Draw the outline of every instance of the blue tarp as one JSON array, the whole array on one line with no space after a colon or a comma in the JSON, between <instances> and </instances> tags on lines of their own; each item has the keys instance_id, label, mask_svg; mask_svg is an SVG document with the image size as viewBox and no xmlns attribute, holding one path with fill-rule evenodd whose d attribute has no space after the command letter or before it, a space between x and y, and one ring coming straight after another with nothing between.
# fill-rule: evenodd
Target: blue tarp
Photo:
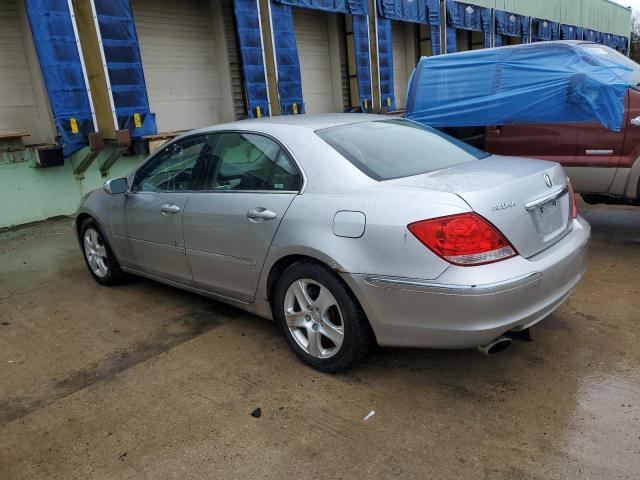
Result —
<instances>
[{"instance_id":1,"label":"blue tarp","mask_svg":"<svg viewBox=\"0 0 640 480\"><path fill-rule=\"evenodd\" d=\"M155 115L150 111L138 42L137 34L129 0L93 0L95 6L110 83L112 96L115 108L117 120L119 130L128 129L131 137L134 138L157 133Z\"/></svg>"},{"instance_id":2,"label":"blue tarp","mask_svg":"<svg viewBox=\"0 0 640 480\"><path fill-rule=\"evenodd\" d=\"M491 28L492 20L491 9L453 0L446 0L446 53L453 53L457 51L457 41L456 30L460 29L474 31L484 31L485 47L490 47L491 39Z\"/></svg>"},{"instance_id":3,"label":"blue tarp","mask_svg":"<svg viewBox=\"0 0 640 480\"><path fill-rule=\"evenodd\" d=\"M598 55L576 44L555 42L513 46L464 52L458 54L422 58L415 70L410 81L406 117L434 127L498 125L516 123L550 123L598 121L608 129L620 131L623 119L625 96L631 81L631 69L614 62L614 55Z\"/></svg>"},{"instance_id":4,"label":"blue tarp","mask_svg":"<svg viewBox=\"0 0 640 480\"><path fill-rule=\"evenodd\" d=\"M378 12L381 17L387 19L426 24L434 26L440 25L440 4L439 0L377 0Z\"/></svg>"},{"instance_id":5,"label":"blue tarp","mask_svg":"<svg viewBox=\"0 0 640 480\"><path fill-rule=\"evenodd\" d=\"M270 116L263 52L258 5L257 0L234 0L234 10L242 63L243 78L248 107L248 116L252 118L260 116Z\"/></svg>"},{"instance_id":6,"label":"blue tarp","mask_svg":"<svg viewBox=\"0 0 640 480\"><path fill-rule=\"evenodd\" d=\"M66 1L54 0L27 0L27 10L34 42L57 129L60 136L64 155L70 155L88 144L87 134L94 132L94 124L87 86L85 80L70 13Z\"/></svg>"}]
</instances>

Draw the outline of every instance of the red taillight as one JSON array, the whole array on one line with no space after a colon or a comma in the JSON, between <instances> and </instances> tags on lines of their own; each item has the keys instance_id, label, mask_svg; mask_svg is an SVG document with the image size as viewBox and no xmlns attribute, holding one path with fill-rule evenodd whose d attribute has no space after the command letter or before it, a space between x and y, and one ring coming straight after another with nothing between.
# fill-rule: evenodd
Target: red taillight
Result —
<instances>
[{"instance_id":1,"label":"red taillight","mask_svg":"<svg viewBox=\"0 0 640 480\"><path fill-rule=\"evenodd\" d=\"M463 266L471 266L491 263L507 259L517 255L515 250L501 233L492 225L482 217L474 213L466 213L416 222L408 225L408 228L417 239L439 256L453 264Z\"/></svg>"},{"instance_id":2,"label":"red taillight","mask_svg":"<svg viewBox=\"0 0 640 480\"><path fill-rule=\"evenodd\" d=\"M578 214L577 209L577 203L575 193L570 180L567 177L567 180L569 191L571 206L571 218L573 219L577 218Z\"/></svg>"}]
</instances>

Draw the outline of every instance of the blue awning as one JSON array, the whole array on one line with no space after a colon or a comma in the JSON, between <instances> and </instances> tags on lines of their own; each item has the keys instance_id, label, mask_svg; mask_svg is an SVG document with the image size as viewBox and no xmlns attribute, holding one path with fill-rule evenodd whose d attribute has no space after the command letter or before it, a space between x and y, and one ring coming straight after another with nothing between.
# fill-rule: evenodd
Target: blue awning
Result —
<instances>
[{"instance_id":1,"label":"blue awning","mask_svg":"<svg viewBox=\"0 0 640 480\"><path fill-rule=\"evenodd\" d=\"M315 10L320 10L339 13L348 13L360 15L367 15L368 11L368 4L367 0L274 0L279 3L295 7L307 8Z\"/></svg>"},{"instance_id":2,"label":"blue awning","mask_svg":"<svg viewBox=\"0 0 640 480\"><path fill-rule=\"evenodd\" d=\"M503 37L516 37L522 39L522 43L528 43L529 35L529 27L530 17L516 14L509 12L496 10L495 13L496 24L495 31L495 46L498 47L503 45Z\"/></svg>"},{"instance_id":3,"label":"blue awning","mask_svg":"<svg viewBox=\"0 0 640 480\"><path fill-rule=\"evenodd\" d=\"M484 32L484 46L487 48L491 46L492 15L490 8L476 6L472 4L459 2L454 0L446 0L446 53L453 53L457 51L457 39L456 32L458 29Z\"/></svg>"},{"instance_id":4,"label":"blue awning","mask_svg":"<svg viewBox=\"0 0 640 480\"><path fill-rule=\"evenodd\" d=\"M532 41L541 41L560 40L560 34L559 23L543 19L534 18L532 21Z\"/></svg>"},{"instance_id":5,"label":"blue awning","mask_svg":"<svg viewBox=\"0 0 640 480\"><path fill-rule=\"evenodd\" d=\"M253 118L270 115L263 51L262 35L259 16L258 5L255 0L234 0L234 8L242 65L243 77L248 107L248 116Z\"/></svg>"},{"instance_id":6,"label":"blue awning","mask_svg":"<svg viewBox=\"0 0 640 480\"><path fill-rule=\"evenodd\" d=\"M115 128L120 130L128 129L132 138L140 137L157 133L155 116L150 110L136 30L129 0L93 0L96 12L110 84L112 97L116 115L117 124Z\"/></svg>"},{"instance_id":7,"label":"blue awning","mask_svg":"<svg viewBox=\"0 0 640 480\"><path fill-rule=\"evenodd\" d=\"M26 6L35 46L54 118L63 148L64 156L70 155L88 144L87 134L95 132L93 114L78 47L68 3L55 0L28 0Z\"/></svg>"},{"instance_id":8,"label":"blue awning","mask_svg":"<svg viewBox=\"0 0 640 480\"><path fill-rule=\"evenodd\" d=\"M620 131L623 120L625 97L631 82L630 68L617 63L617 55L605 53L598 55L576 44L554 42L531 44L463 52L458 54L422 58L415 70L410 83L406 117L434 127L482 126L521 123L599 122L608 129Z\"/></svg>"},{"instance_id":9,"label":"blue awning","mask_svg":"<svg viewBox=\"0 0 640 480\"><path fill-rule=\"evenodd\" d=\"M381 17L386 19L427 24L435 26L440 25L440 4L439 0L377 0L378 12Z\"/></svg>"}]
</instances>

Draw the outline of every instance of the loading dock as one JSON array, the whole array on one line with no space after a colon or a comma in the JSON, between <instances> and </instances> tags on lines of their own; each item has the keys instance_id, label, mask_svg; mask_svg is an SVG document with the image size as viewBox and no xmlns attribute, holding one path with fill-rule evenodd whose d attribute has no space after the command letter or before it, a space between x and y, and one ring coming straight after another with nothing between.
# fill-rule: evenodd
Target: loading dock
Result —
<instances>
[{"instance_id":1,"label":"loading dock","mask_svg":"<svg viewBox=\"0 0 640 480\"><path fill-rule=\"evenodd\" d=\"M232 85L226 45L228 38L225 34L220 2L212 0L166 0L162 2L151 0L132 0L132 9L137 29L143 68L151 110L155 113L158 130L162 132L187 130L232 120L236 117L232 92L241 93L243 89L238 78L235 90Z\"/></svg>"}]
</instances>

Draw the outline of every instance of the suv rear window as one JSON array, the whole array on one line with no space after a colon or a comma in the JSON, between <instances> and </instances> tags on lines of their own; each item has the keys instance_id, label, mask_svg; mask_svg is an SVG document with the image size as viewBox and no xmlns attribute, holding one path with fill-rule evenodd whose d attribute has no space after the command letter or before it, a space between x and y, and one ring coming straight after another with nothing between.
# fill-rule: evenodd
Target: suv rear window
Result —
<instances>
[{"instance_id":1,"label":"suv rear window","mask_svg":"<svg viewBox=\"0 0 640 480\"><path fill-rule=\"evenodd\" d=\"M434 129L406 119L391 119L387 120L357 123L317 130L316 134L346 158L366 175L378 181L388 180L422 174L450 167L465 162L486 158L489 154Z\"/></svg>"}]
</instances>

